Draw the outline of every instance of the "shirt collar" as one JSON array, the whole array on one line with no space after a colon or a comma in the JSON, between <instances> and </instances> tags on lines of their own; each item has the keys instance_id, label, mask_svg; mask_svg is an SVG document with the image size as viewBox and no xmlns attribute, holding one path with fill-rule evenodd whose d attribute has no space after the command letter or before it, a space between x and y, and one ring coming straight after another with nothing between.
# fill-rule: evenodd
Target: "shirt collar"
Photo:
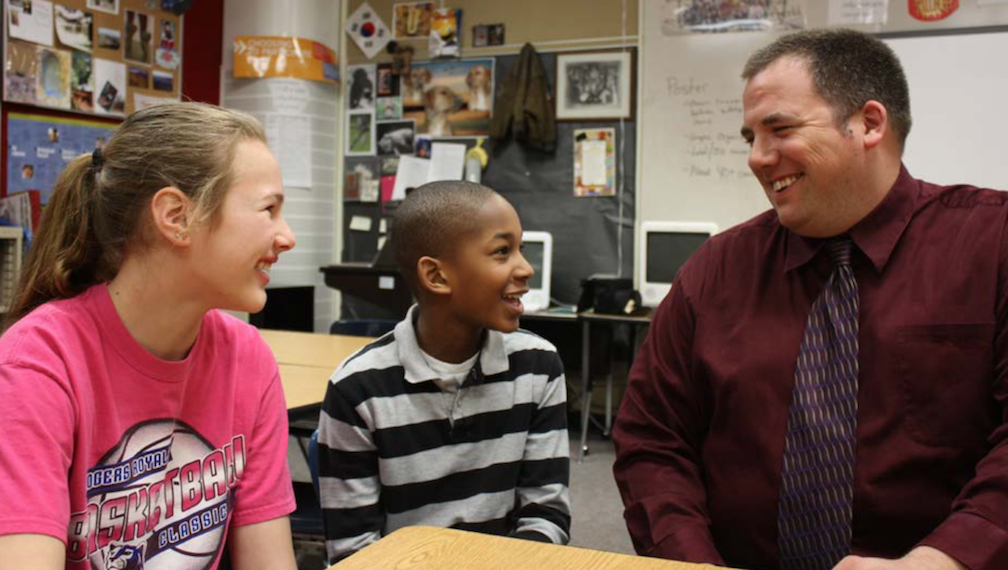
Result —
<instances>
[{"instance_id":1,"label":"shirt collar","mask_svg":"<svg viewBox=\"0 0 1008 570\"><path fill-rule=\"evenodd\" d=\"M919 182L910 175L905 166L901 164L900 172L894 185L876 208L847 232L859 250L869 258L877 272L882 272L904 230L912 217L920 191ZM819 238L809 238L787 230L787 249L785 263L785 271L790 271L807 263L817 254L827 240Z\"/></svg>"},{"instance_id":2,"label":"shirt collar","mask_svg":"<svg viewBox=\"0 0 1008 570\"><path fill-rule=\"evenodd\" d=\"M421 351L416 334L415 321L419 314L418 305L413 305L409 310L405 319L396 325L394 332L399 359L403 366L405 380L411 384L415 384L439 378L438 374L432 369ZM483 375L492 375L501 373L509 370L509 363L504 344L504 334L498 331L486 330L477 365Z\"/></svg>"}]
</instances>

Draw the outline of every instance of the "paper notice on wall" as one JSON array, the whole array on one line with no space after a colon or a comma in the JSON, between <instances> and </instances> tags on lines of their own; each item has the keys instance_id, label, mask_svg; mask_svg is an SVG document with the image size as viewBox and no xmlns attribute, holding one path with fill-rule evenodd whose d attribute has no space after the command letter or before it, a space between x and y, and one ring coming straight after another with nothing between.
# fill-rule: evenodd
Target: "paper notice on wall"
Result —
<instances>
[{"instance_id":1,"label":"paper notice on wall","mask_svg":"<svg viewBox=\"0 0 1008 570\"><path fill-rule=\"evenodd\" d=\"M604 141L584 141L582 148L582 182L586 185L606 185L608 177L606 160L607 150L607 143Z\"/></svg>"},{"instance_id":2,"label":"paper notice on wall","mask_svg":"<svg viewBox=\"0 0 1008 570\"><path fill-rule=\"evenodd\" d=\"M10 37L48 46L53 46L53 36L54 24L52 2L45 0L7 0L8 28Z\"/></svg>"},{"instance_id":3,"label":"paper notice on wall","mask_svg":"<svg viewBox=\"0 0 1008 570\"><path fill-rule=\"evenodd\" d=\"M430 173L430 160L404 155L400 157L391 199L394 200L401 200L405 198L406 194L406 188L416 188L428 182Z\"/></svg>"},{"instance_id":4,"label":"paper notice on wall","mask_svg":"<svg viewBox=\"0 0 1008 570\"><path fill-rule=\"evenodd\" d=\"M268 145L280 164L282 180L285 188L301 188L310 189L313 183L312 170L313 163L310 143L311 139L311 119L304 116L271 113L259 115L266 132Z\"/></svg>"},{"instance_id":5,"label":"paper notice on wall","mask_svg":"<svg viewBox=\"0 0 1008 570\"><path fill-rule=\"evenodd\" d=\"M465 144L445 143L432 143L429 176L427 182L443 180L462 180L466 149Z\"/></svg>"},{"instance_id":6,"label":"paper notice on wall","mask_svg":"<svg viewBox=\"0 0 1008 570\"><path fill-rule=\"evenodd\" d=\"M828 12L828 26L838 26L856 24L885 24L887 20L889 0L830 0Z\"/></svg>"}]
</instances>

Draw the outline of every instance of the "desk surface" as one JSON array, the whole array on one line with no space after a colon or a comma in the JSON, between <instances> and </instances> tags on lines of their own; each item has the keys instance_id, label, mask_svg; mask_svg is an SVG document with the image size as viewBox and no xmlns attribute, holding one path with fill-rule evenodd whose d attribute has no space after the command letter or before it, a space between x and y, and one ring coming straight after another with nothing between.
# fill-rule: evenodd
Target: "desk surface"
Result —
<instances>
[{"instance_id":1,"label":"desk surface","mask_svg":"<svg viewBox=\"0 0 1008 570\"><path fill-rule=\"evenodd\" d=\"M260 330L260 334L271 348L277 360L288 410L293 410L322 403L330 375L345 358L371 341L373 338L323 334L268 330Z\"/></svg>"},{"instance_id":2,"label":"desk surface","mask_svg":"<svg viewBox=\"0 0 1008 570\"><path fill-rule=\"evenodd\" d=\"M383 570L387 569L432 570L460 569L471 570L585 570L686 570L716 569L714 566L683 563L523 540L434 527L408 527L396 531L335 565L329 570Z\"/></svg>"}]
</instances>

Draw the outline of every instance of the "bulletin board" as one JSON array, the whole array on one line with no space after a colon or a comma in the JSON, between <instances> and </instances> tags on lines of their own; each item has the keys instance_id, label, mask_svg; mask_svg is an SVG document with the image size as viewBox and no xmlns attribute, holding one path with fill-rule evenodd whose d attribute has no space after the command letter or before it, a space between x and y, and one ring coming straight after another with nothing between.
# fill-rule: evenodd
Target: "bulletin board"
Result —
<instances>
[{"instance_id":1,"label":"bulletin board","mask_svg":"<svg viewBox=\"0 0 1008 570\"><path fill-rule=\"evenodd\" d=\"M182 18L169 10L163 9L161 0L4 0L4 68L3 101L108 117L123 117L136 110L161 102L180 99L182 72Z\"/></svg>"}]
</instances>

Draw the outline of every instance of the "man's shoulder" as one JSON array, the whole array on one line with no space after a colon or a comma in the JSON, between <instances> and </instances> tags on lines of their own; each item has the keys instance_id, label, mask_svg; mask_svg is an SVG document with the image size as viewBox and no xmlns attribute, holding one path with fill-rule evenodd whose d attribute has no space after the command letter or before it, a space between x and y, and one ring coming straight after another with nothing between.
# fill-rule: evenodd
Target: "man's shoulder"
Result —
<instances>
[{"instance_id":1,"label":"man's shoulder","mask_svg":"<svg viewBox=\"0 0 1008 570\"><path fill-rule=\"evenodd\" d=\"M971 209L979 207L989 207L1002 208L1008 205L1008 191L982 187L966 184L942 185L921 181L921 206L937 205L947 209Z\"/></svg>"}]
</instances>

